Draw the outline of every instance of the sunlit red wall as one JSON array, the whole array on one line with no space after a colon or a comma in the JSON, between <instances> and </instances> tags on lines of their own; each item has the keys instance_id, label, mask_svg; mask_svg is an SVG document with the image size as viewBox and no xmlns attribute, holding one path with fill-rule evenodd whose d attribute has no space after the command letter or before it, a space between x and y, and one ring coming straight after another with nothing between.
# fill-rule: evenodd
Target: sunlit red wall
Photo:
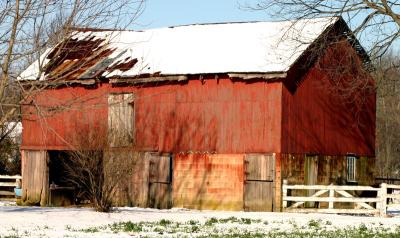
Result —
<instances>
[{"instance_id":1,"label":"sunlit red wall","mask_svg":"<svg viewBox=\"0 0 400 238\"><path fill-rule=\"evenodd\" d=\"M134 147L138 150L170 152L197 152L233 153L258 152L263 153L279 152L281 137L280 133L282 84L278 82L270 83L258 81L254 82L233 81L228 78L213 79L206 80L192 79L187 82L178 84L153 85L133 87L111 87L107 84L101 85L97 88L91 89L80 87L67 87L44 91L39 94L31 106L23 106L23 149L52 149L61 150L70 149L78 137L94 131L100 137L105 137L107 129L107 95L112 92L133 92L135 96L134 106L135 118L134 124L135 130L135 143ZM41 106L62 105L49 113L46 110L44 117L30 116L29 112L37 113L34 103Z\"/></svg>"},{"instance_id":2,"label":"sunlit red wall","mask_svg":"<svg viewBox=\"0 0 400 238\"><path fill-rule=\"evenodd\" d=\"M256 81L250 82L234 81L226 77L217 79L213 78L201 80L193 76L190 80L182 83L169 83L154 85L126 86L112 87L108 84L100 84L97 88L67 87L43 91L36 98L32 106L23 106L23 149L52 149L60 150L71 149L77 138L87 134L91 131L101 137L106 137L108 106L107 98L109 93L122 92L133 92L135 96L134 107L135 149L143 151L180 152L203 152L231 154L236 153L269 153L343 155L350 153L373 157L375 153L375 93L362 89L354 91L352 97L343 97L335 87L335 77L330 70L340 65L352 65L352 69L347 72L338 71L341 82L349 82L353 79L366 80L374 85L369 75L364 76L360 74L361 62L351 46L347 42L330 48L321 60L302 75L292 75L282 83ZM46 110L39 110L42 116L29 115L39 112L36 108L59 105L50 112ZM297 82L296 91L286 85L293 80ZM345 53L351 57L342 57Z\"/></svg>"}]
</instances>

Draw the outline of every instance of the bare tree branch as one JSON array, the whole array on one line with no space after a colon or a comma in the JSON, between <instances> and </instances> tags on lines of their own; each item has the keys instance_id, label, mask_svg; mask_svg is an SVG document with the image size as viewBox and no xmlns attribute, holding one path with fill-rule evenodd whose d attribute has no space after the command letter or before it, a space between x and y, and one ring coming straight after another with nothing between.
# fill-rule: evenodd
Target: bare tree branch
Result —
<instances>
[{"instance_id":1,"label":"bare tree branch","mask_svg":"<svg viewBox=\"0 0 400 238\"><path fill-rule=\"evenodd\" d=\"M388 50L398 39L400 28L400 6L398 1L378 0L295 0L261 0L255 5L249 4L245 5L248 9L257 10L262 10L268 13L271 17L279 19L300 19L320 17L337 16L343 17L356 35L365 44L372 59L382 57Z\"/></svg>"},{"instance_id":2,"label":"bare tree branch","mask_svg":"<svg viewBox=\"0 0 400 238\"><path fill-rule=\"evenodd\" d=\"M39 71L33 78L39 78L43 71L43 66L46 59L46 50L62 42L60 47L64 53L70 51L64 47L72 47L67 43L71 32L75 27L86 28L100 28L125 29L132 26L137 18L143 11L145 4L145 0L123 0L119 1L105 0L65 0L61 1L55 0L9 0L0 2L0 64L1 68L0 77L0 125L10 121L18 121L20 117L19 104L23 104L40 92L46 89L48 85L35 85L19 84L18 75L32 63L38 61ZM53 53L54 55L62 51Z\"/></svg>"}]
</instances>

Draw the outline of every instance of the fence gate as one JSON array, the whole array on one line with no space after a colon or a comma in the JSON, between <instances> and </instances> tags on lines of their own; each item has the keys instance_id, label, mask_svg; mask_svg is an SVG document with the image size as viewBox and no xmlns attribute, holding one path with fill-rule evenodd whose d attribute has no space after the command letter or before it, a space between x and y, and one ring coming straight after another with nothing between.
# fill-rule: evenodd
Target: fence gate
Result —
<instances>
[{"instance_id":1,"label":"fence gate","mask_svg":"<svg viewBox=\"0 0 400 238\"><path fill-rule=\"evenodd\" d=\"M172 160L170 155L160 155L151 153L149 156L149 190L148 203L149 207L163 209L172 207Z\"/></svg>"},{"instance_id":2,"label":"fence gate","mask_svg":"<svg viewBox=\"0 0 400 238\"><path fill-rule=\"evenodd\" d=\"M253 154L249 155L246 155L245 162L245 173L244 196L244 211L273 211L274 202L274 191L273 193L274 186L275 162L274 155L264 155Z\"/></svg>"}]
</instances>

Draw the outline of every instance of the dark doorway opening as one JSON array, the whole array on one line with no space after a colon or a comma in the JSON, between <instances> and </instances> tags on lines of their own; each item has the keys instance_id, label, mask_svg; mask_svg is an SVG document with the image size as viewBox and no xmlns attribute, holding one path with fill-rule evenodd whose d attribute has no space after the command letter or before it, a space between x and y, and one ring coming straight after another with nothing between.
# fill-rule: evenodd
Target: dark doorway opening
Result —
<instances>
[{"instance_id":1,"label":"dark doorway opening","mask_svg":"<svg viewBox=\"0 0 400 238\"><path fill-rule=\"evenodd\" d=\"M49 160L48 164L49 172L49 193L48 206L67 206L76 205L88 202L87 197L84 191L71 182L68 178L68 172L66 166L70 161L70 155L68 151L48 151L49 155Z\"/></svg>"}]
</instances>

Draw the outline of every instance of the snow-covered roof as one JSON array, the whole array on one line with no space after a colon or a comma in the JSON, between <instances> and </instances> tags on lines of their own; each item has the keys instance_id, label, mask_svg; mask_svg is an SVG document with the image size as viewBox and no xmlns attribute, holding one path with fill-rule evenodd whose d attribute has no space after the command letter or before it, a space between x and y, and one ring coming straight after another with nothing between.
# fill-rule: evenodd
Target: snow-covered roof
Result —
<instances>
[{"instance_id":1,"label":"snow-covered roof","mask_svg":"<svg viewBox=\"0 0 400 238\"><path fill-rule=\"evenodd\" d=\"M339 18L316 18L297 21L294 25L292 21L202 24L163 28L143 31L76 31L69 40L69 45L76 48L74 53L59 54L59 49L47 50L40 59L31 65L18 77L23 80L44 79L52 79L67 75L80 79L98 77L102 76L107 78L115 76L128 77L146 74L171 75L205 74L218 73L267 73L286 72L307 48L313 42L330 26L336 22ZM39 64L44 66L45 72L38 76ZM82 55L84 50L78 48L90 43L90 47L85 48L87 55ZM68 74L67 69L74 69L75 74ZM63 46L64 51L74 49Z\"/></svg>"}]
</instances>

